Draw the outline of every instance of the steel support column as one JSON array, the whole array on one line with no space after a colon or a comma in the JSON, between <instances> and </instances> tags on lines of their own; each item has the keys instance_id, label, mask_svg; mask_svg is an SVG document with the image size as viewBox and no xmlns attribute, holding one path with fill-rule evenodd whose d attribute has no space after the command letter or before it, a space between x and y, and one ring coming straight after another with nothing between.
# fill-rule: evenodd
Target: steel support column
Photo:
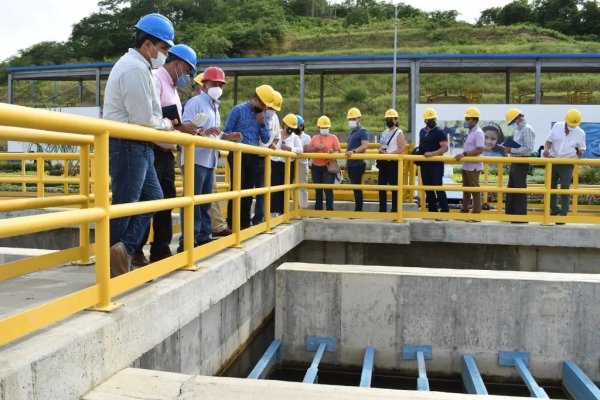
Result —
<instances>
[{"instance_id":1,"label":"steel support column","mask_svg":"<svg viewBox=\"0 0 600 400\"><path fill-rule=\"evenodd\" d=\"M233 98L233 104L234 106L237 105L238 101L238 74L234 75L234 79Z\"/></svg>"},{"instance_id":2,"label":"steel support column","mask_svg":"<svg viewBox=\"0 0 600 400\"><path fill-rule=\"evenodd\" d=\"M95 106L100 108L101 104L101 73L100 68L97 68L95 72L96 72L95 83Z\"/></svg>"},{"instance_id":3,"label":"steel support column","mask_svg":"<svg viewBox=\"0 0 600 400\"><path fill-rule=\"evenodd\" d=\"M321 70L320 77L320 114L318 115L324 115L324 74Z\"/></svg>"},{"instance_id":4,"label":"steel support column","mask_svg":"<svg viewBox=\"0 0 600 400\"><path fill-rule=\"evenodd\" d=\"M13 104L14 102L14 98L13 75L14 74L10 73L8 75L8 87L7 100L9 104Z\"/></svg>"},{"instance_id":5,"label":"steel support column","mask_svg":"<svg viewBox=\"0 0 600 400\"><path fill-rule=\"evenodd\" d=\"M506 70L505 77L505 100L506 104L510 104L511 100L510 94L511 96L510 89L510 71L508 70Z\"/></svg>"},{"instance_id":6,"label":"steel support column","mask_svg":"<svg viewBox=\"0 0 600 400\"><path fill-rule=\"evenodd\" d=\"M420 65L419 61L413 60L410 65L410 86L409 101L410 105L409 112L409 129L411 133L411 143L416 143L417 139L416 126L417 128L416 104L418 103L420 94L419 93L419 73Z\"/></svg>"},{"instance_id":7,"label":"steel support column","mask_svg":"<svg viewBox=\"0 0 600 400\"><path fill-rule=\"evenodd\" d=\"M535 68L535 104L540 104L541 102L541 62L538 58L536 61Z\"/></svg>"},{"instance_id":8,"label":"steel support column","mask_svg":"<svg viewBox=\"0 0 600 400\"><path fill-rule=\"evenodd\" d=\"M305 88L305 64L301 62L300 67L300 83L299 104L299 113L300 115L304 115L304 110Z\"/></svg>"}]
</instances>

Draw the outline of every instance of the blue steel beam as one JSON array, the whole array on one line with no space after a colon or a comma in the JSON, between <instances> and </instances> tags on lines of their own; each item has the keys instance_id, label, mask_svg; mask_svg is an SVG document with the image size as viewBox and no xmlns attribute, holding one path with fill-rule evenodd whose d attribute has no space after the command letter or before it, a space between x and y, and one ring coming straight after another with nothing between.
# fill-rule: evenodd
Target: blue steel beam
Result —
<instances>
[{"instance_id":1,"label":"blue steel beam","mask_svg":"<svg viewBox=\"0 0 600 400\"><path fill-rule=\"evenodd\" d=\"M329 337L307 336L305 343L306 351L316 351L316 352L311 365L307 371L303 380L303 383L307 383L312 384L317 382L318 366L322 357L325 352L334 352L336 348L335 338Z\"/></svg>"},{"instance_id":2,"label":"blue steel beam","mask_svg":"<svg viewBox=\"0 0 600 400\"><path fill-rule=\"evenodd\" d=\"M374 364L375 349L369 345L365 351L362 370L360 383L360 387L370 387L371 385L372 376Z\"/></svg>"},{"instance_id":3,"label":"blue steel beam","mask_svg":"<svg viewBox=\"0 0 600 400\"><path fill-rule=\"evenodd\" d=\"M600 390L584 372L579 368L575 362L571 361L563 361L563 377L562 379L563 385L571 396L576 400L600 400Z\"/></svg>"},{"instance_id":4,"label":"blue steel beam","mask_svg":"<svg viewBox=\"0 0 600 400\"><path fill-rule=\"evenodd\" d=\"M470 354L462 354L462 377L463 383L466 389L468 394L481 395L488 395L488 393L479 371L476 364L474 356Z\"/></svg>"},{"instance_id":5,"label":"blue steel beam","mask_svg":"<svg viewBox=\"0 0 600 400\"><path fill-rule=\"evenodd\" d=\"M327 343L321 343L318 348L311 365L304 376L303 383L307 383L312 384L317 381L318 366L323 355L326 349Z\"/></svg>"},{"instance_id":6,"label":"blue steel beam","mask_svg":"<svg viewBox=\"0 0 600 400\"><path fill-rule=\"evenodd\" d=\"M277 362L281 362L281 347L282 341L279 339L273 341L263 355L254 368L248 376L247 379L263 379L267 375L268 375L273 365Z\"/></svg>"},{"instance_id":7,"label":"blue steel beam","mask_svg":"<svg viewBox=\"0 0 600 400\"><path fill-rule=\"evenodd\" d=\"M528 388L531 394L531 397L547 399L549 398L543 389L538 385L528 369L530 354L527 352L521 352L503 351L499 353L499 366L515 366Z\"/></svg>"},{"instance_id":8,"label":"blue steel beam","mask_svg":"<svg viewBox=\"0 0 600 400\"><path fill-rule=\"evenodd\" d=\"M403 345L402 348L403 360L417 360L418 369L417 390L422 391L429 391L429 386L428 379L426 373L426 368L425 359L432 359L432 345Z\"/></svg>"}]
</instances>

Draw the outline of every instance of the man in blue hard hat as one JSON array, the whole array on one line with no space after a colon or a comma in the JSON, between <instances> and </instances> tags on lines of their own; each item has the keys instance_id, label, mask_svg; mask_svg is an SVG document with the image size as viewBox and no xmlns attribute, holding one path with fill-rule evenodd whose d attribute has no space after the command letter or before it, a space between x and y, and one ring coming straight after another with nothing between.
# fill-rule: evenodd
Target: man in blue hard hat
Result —
<instances>
[{"instance_id":1,"label":"man in blue hard hat","mask_svg":"<svg viewBox=\"0 0 600 400\"><path fill-rule=\"evenodd\" d=\"M182 103L177 89L188 89L196 72L197 55L193 49L183 43L170 47L165 65L152 71L161 107L163 111L163 116L176 120L175 129L190 134L196 134L196 128L194 124L179 124L182 119ZM164 198L176 198L175 179L175 158L173 152L177 146L171 143L153 143L154 161L154 168L163 193ZM171 256L170 245L173 236L171 209L155 212L152 221L154 235L150 250L150 262L154 262ZM133 254L132 265L136 267L144 266L149 263L143 252L143 247L149 236L149 227L140 245Z\"/></svg>"},{"instance_id":2,"label":"man in blue hard hat","mask_svg":"<svg viewBox=\"0 0 600 400\"><path fill-rule=\"evenodd\" d=\"M106 84L102 118L165 130L173 130L173 121L163 117L151 70L162 67L166 61L169 48L173 46L174 30L172 23L165 17L159 14L150 14L141 18L136 25L133 47L115 63ZM139 140L110 138L109 170L112 182L112 204L118 204L162 199L163 195L154 166L154 154L151 143ZM110 220L110 256L111 278L126 273L130 270L132 254L140 246L153 213L142 214Z\"/></svg>"}]
</instances>

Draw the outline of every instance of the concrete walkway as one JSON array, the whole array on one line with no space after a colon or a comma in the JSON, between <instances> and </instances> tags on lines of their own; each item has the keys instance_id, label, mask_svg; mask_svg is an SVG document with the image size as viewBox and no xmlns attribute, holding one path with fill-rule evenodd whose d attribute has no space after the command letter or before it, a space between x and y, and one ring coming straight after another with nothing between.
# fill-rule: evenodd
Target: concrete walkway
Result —
<instances>
[{"instance_id":1,"label":"concrete walkway","mask_svg":"<svg viewBox=\"0 0 600 400\"><path fill-rule=\"evenodd\" d=\"M312 385L292 382L256 380L202 376L194 376L138 369L128 368L116 374L89 393L82 397L82 400L188 400L196 399L217 400L304 400L308 399L325 400L366 399L375 400L466 400L475 399L473 395L436 392L424 392L325 385ZM486 396L485 399L494 400L524 399L523 397Z\"/></svg>"}]
</instances>

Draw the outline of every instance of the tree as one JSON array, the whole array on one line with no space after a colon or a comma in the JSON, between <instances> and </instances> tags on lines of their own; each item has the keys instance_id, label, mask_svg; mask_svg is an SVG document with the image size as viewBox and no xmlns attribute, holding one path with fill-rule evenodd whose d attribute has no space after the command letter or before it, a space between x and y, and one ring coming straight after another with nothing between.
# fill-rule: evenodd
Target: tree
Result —
<instances>
[{"instance_id":1,"label":"tree","mask_svg":"<svg viewBox=\"0 0 600 400\"><path fill-rule=\"evenodd\" d=\"M567 34L573 34L577 30L579 13L578 6L580 2L579 0L534 0L533 5L536 22L543 27L551 29Z\"/></svg>"},{"instance_id":2,"label":"tree","mask_svg":"<svg viewBox=\"0 0 600 400\"><path fill-rule=\"evenodd\" d=\"M530 5L528 4L527 0L515 0L508 4L501 9L497 16L497 23L504 25L509 25L527 22L532 22L534 18L533 12Z\"/></svg>"},{"instance_id":3,"label":"tree","mask_svg":"<svg viewBox=\"0 0 600 400\"><path fill-rule=\"evenodd\" d=\"M600 35L600 8L596 1L589 0L584 2L581 9L579 13L580 19L578 24L575 30L577 34L584 35Z\"/></svg>"},{"instance_id":4,"label":"tree","mask_svg":"<svg viewBox=\"0 0 600 400\"><path fill-rule=\"evenodd\" d=\"M369 23L369 13L367 8L356 7L347 14L346 19L346 25L349 26L353 25L358 26L365 25Z\"/></svg>"},{"instance_id":5,"label":"tree","mask_svg":"<svg viewBox=\"0 0 600 400\"><path fill-rule=\"evenodd\" d=\"M477 22L477 25L486 25L498 23L498 15L502 9L501 7L492 7L494 8L489 8L482 11L479 18Z\"/></svg>"}]
</instances>

